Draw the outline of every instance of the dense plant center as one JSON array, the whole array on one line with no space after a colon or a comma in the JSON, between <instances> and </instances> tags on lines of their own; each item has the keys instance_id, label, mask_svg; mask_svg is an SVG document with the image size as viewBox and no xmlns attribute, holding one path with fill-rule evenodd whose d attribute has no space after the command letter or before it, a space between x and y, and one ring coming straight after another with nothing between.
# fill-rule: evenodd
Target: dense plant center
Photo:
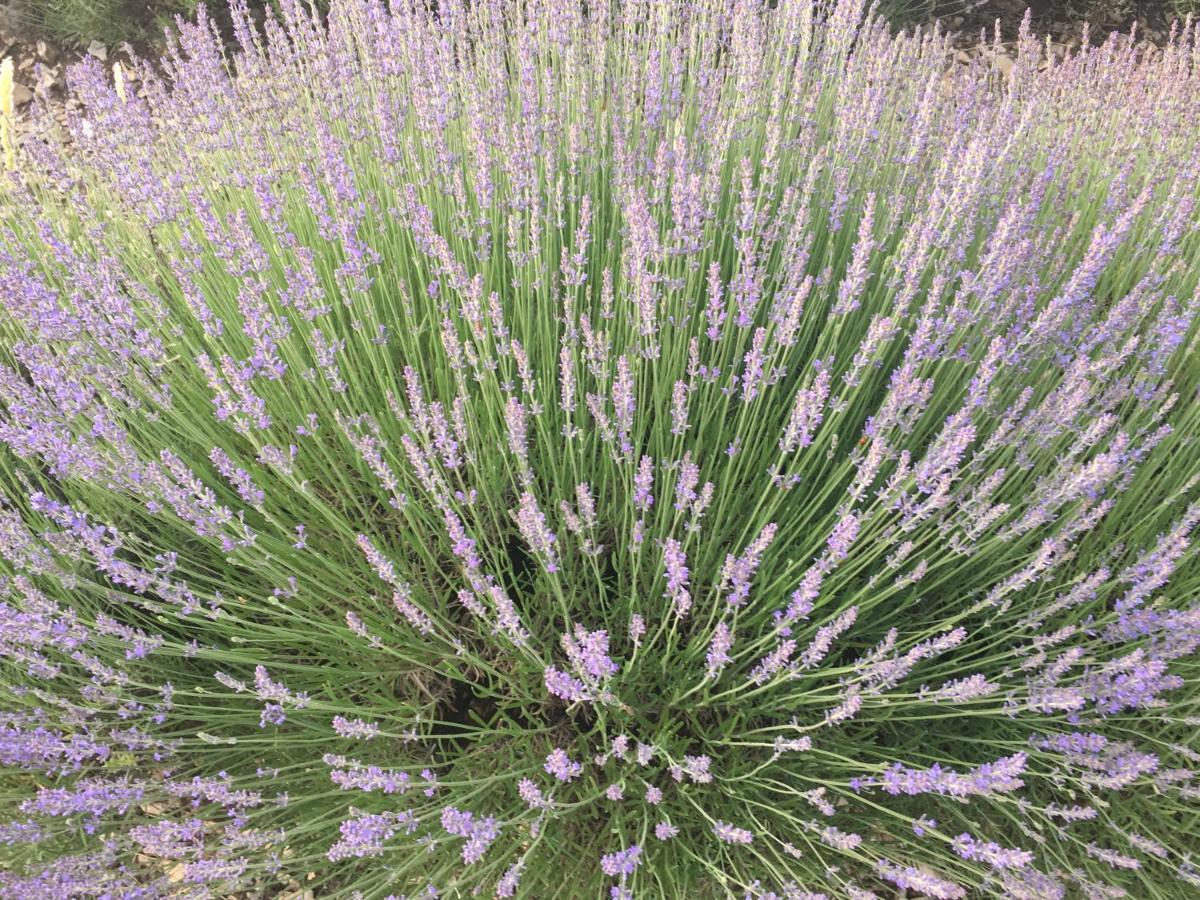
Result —
<instances>
[{"instance_id":1,"label":"dense plant center","mask_svg":"<svg viewBox=\"0 0 1200 900\"><path fill-rule=\"evenodd\" d=\"M240 0L231 4L238 46L226 49L203 12L157 63L78 65L65 134L43 109L19 146L6 118L0 232L0 880L2 898L292 896L790 898L1181 898L1200 886L1194 830L1200 575L1191 537L1199 520L1200 30L1190 23L1153 54L1120 36L1057 62L1026 28L1012 72L948 64L950 40L937 29L896 36L857 2L333 2L327 21L292 0L257 26Z\"/></svg>"}]
</instances>

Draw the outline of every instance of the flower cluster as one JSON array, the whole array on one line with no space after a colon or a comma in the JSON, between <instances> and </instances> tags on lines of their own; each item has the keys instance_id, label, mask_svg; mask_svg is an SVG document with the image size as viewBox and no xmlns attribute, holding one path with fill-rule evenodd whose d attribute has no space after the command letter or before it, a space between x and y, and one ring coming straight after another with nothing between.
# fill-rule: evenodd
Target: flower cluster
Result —
<instances>
[{"instance_id":1,"label":"flower cluster","mask_svg":"<svg viewBox=\"0 0 1200 900\"><path fill-rule=\"evenodd\" d=\"M1156 53L1127 36L1054 57L1026 24L1011 71L952 63L951 39L938 27L897 35L858 0L332 1L320 16L301 0L280 0L261 15L231 0L227 34L202 9L173 36L164 57L110 71L90 56L71 70L65 121L37 99L0 182L0 795L0 898L276 896L541 897L950 898L1187 897L1200 887L1195 836L1200 619L1200 25L1181 25Z\"/></svg>"}]
</instances>

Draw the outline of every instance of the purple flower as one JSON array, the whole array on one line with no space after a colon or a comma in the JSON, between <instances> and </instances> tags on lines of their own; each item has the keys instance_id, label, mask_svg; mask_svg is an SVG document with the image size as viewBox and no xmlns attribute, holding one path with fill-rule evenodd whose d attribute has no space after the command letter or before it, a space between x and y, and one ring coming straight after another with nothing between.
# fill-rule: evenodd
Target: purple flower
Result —
<instances>
[{"instance_id":1,"label":"purple flower","mask_svg":"<svg viewBox=\"0 0 1200 900\"><path fill-rule=\"evenodd\" d=\"M560 640L577 678L550 666L544 670L544 683L550 693L570 703L583 700L598 700L602 702L613 702L612 696L605 686L606 682L619 671L619 667L609 656L609 637L605 630L590 632L576 624L574 634L564 634Z\"/></svg>"},{"instance_id":2,"label":"purple flower","mask_svg":"<svg viewBox=\"0 0 1200 900\"><path fill-rule=\"evenodd\" d=\"M785 641L781 641L772 652L764 656L750 673L750 680L757 685L765 684L773 676L785 668L796 650L797 642L789 639Z\"/></svg>"},{"instance_id":3,"label":"purple flower","mask_svg":"<svg viewBox=\"0 0 1200 900\"><path fill-rule=\"evenodd\" d=\"M683 381L675 381L672 393L672 434L678 436L686 434L688 427L688 384Z\"/></svg>"},{"instance_id":4,"label":"purple flower","mask_svg":"<svg viewBox=\"0 0 1200 900\"><path fill-rule=\"evenodd\" d=\"M441 820L443 829L451 835L468 838L462 849L462 859L468 865L479 861L490 845L499 836L499 825L496 819L489 817L476 818L472 813L461 811L452 805L442 809Z\"/></svg>"},{"instance_id":5,"label":"purple flower","mask_svg":"<svg viewBox=\"0 0 1200 900\"><path fill-rule=\"evenodd\" d=\"M565 751L560 748L556 748L547 756L544 766L546 772L562 782L569 782L578 777L582 772L582 765L571 760Z\"/></svg>"},{"instance_id":6,"label":"purple flower","mask_svg":"<svg viewBox=\"0 0 1200 900\"><path fill-rule=\"evenodd\" d=\"M818 366L818 373L810 387L802 389L797 392L787 425L779 442L779 448L784 453L790 453L799 448L808 447L812 442L813 436L823 419L825 405L828 397L830 385L830 368Z\"/></svg>"},{"instance_id":7,"label":"purple flower","mask_svg":"<svg viewBox=\"0 0 1200 900\"><path fill-rule=\"evenodd\" d=\"M552 667L546 667L544 674L544 680L546 688L551 694L569 702L591 699L591 695L583 683L567 674Z\"/></svg>"},{"instance_id":8,"label":"purple flower","mask_svg":"<svg viewBox=\"0 0 1200 900\"><path fill-rule=\"evenodd\" d=\"M264 728L268 725L280 726L284 724L286 720L286 715L282 705L275 703L269 703L264 707L260 716L260 720L259 724L260 728Z\"/></svg>"},{"instance_id":9,"label":"purple flower","mask_svg":"<svg viewBox=\"0 0 1200 900\"><path fill-rule=\"evenodd\" d=\"M723 619L715 626L706 656L706 669L709 677L715 679L731 660L729 653L734 640L734 633Z\"/></svg>"},{"instance_id":10,"label":"purple flower","mask_svg":"<svg viewBox=\"0 0 1200 900\"><path fill-rule=\"evenodd\" d=\"M640 647L641 638L646 634L646 624L644 618L639 614L634 613L630 617L628 631L629 637L635 648Z\"/></svg>"},{"instance_id":11,"label":"purple flower","mask_svg":"<svg viewBox=\"0 0 1200 900\"><path fill-rule=\"evenodd\" d=\"M858 833L845 832L830 824L820 830L820 836L823 843L832 848L844 851L853 850L862 845L863 839Z\"/></svg>"},{"instance_id":12,"label":"purple flower","mask_svg":"<svg viewBox=\"0 0 1200 900\"><path fill-rule=\"evenodd\" d=\"M692 602L688 587L689 572L686 557L679 541L669 537L663 544L663 556L667 582L664 595L672 601L675 614L681 617L687 614L691 606Z\"/></svg>"},{"instance_id":13,"label":"purple flower","mask_svg":"<svg viewBox=\"0 0 1200 900\"><path fill-rule=\"evenodd\" d=\"M762 557L777 533L778 527L775 523L768 523L740 556L727 555L722 571L722 585L728 587L726 602L735 607L743 605L749 595L751 581L761 562Z\"/></svg>"},{"instance_id":14,"label":"purple flower","mask_svg":"<svg viewBox=\"0 0 1200 900\"><path fill-rule=\"evenodd\" d=\"M618 438L621 454L629 454L633 448L629 438L633 429L636 407L636 398L634 381L627 357L623 355L617 359L617 373L613 383L612 396Z\"/></svg>"},{"instance_id":15,"label":"purple flower","mask_svg":"<svg viewBox=\"0 0 1200 900\"><path fill-rule=\"evenodd\" d=\"M556 572L558 567L558 559L556 551L557 537L548 527L544 515L541 511L533 494L527 491L521 495L519 506L515 516L520 531L528 546L541 560L546 572L552 574Z\"/></svg>"},{"instance_id":16,"label":"purple flower","mask_svg":"<svg viewBox=\"0 0 1200 900\"><path fill-rule=\"evenodd\" d=\"M918 837L923 837L926 833L927 829L937 828L937 820L922 816L913 821L912 828L914 835Z\"/></svg>"},{"instance_id":17,"label":"purple flower","mask_svg":"<svg viewBox=\"0 0 1200 900\"><path fill-rule=\"evenodd\" d=\"M519 861L508 868L502 877L497 883L495 895L498 898L510 898L514 896L519 885L520 878L523 871L523 861Z\"/></svg>"},{"instance_id":18,"label":"purple flower","mask_svg":"<svg viewBox=\"0 0 1200 900\"><path fill-rule=\"evenodd\" d=\"M359 719L349 719L340 715L333 717L332 725L336 733L342 737L367 741L378 736L379 732L378 725Z\"/></svg>"},{"instance_id":19,"label":"purple flower","mask_svg":"<svg viewBox=\"0 0 1200 900\"><path fill-rule=\"evenodd\" d=\"M648 456L642 456L634 478L634 488L633 503L635 508L644 515L653 505L654 499L652 494L653 482L653 460Z\"/></svg>"},{"instance_id":20,"label":"purple flower","mask_svg":"<svg viewBox=\"0 0 1200 900\"><path fill-rule=\"evenodd\" d=\"M562 643L568 657L579 674L590 681L598 682L615 674L619 668L608 655L609 649L608 633L603 630L589 632L576 624L573 636L563 634Z\"/></svg>"},{"instance_id":21,"label":"purple flower","mask_svg":"<svg viewBox=\"0 0 1200 900\"><path fill-rule=\"evenodd\" d=\"M525 408L517 398L509 398L505 412L508 434L509 448L518 462L522 473L528 473L528 427Z\"/></svg>"},{"instance_id":22,"label":"purple flower","mask_svg":"<svg viewBox=\"0 0 1200 900\"><path fill-rule=\"evenodd\" d=\"M960 773L937 764L928 769L910 769L897 762L888 767L878 783L886 792L893 795L915 795L927 793L936 793L959 797L1011 792L1024 785L1020 777L1026 765L1027 757L1025 753L1018 753L980 766L969 773Z\"/></svg>"},{"instance_id":23,"label":"purple flower","mask_svg":"<svg viewBox=\"0 0 1200 900\"><path fill-rule=\"evenodd\" d=\"M353 817L342 822L340 827L341 837L330 849L327 854L330 861L334 862L353 857L360 858L377 856L383 853L384 843L402 829L410 832L416 829L416 820L411 812L370 814L355 812Z\"/></svg>"},{"instance_id":24,"label":"purple flower","mask_svg":"<svg viewBox=\"0 0 1200 900\"><path fill-rule=\"evenodd\" d=\"M518 793L523 802L531 809L547 808L548 804L539 787L531 780L527 778L522 778L518 784Z\"/></svg>"},{"instance_id":25,"label":"purple flower","mask_svg":"<svg viewBox=\"0 0 1200 900\"><path fill-rule=\"evenodd\" d=\"M752 833L745 829L737 827L719 820L713 824L713 831L718 839L726 843L747 845L753 842L754 838Z\"/></svg>"},{"instance_id":26,"label":"purple flower","mask_svg":"<svg viewBox=\"0 0 1200 900\"><path fill-rule=\"evenodd\" d=\"M927 870L913 866L901 866L884 859L880 859L875 861L875 870L879 876L901 888L915 891L923 896L931 897L940 900L958 900L967 896L965 889Z\"/></svg>"},{"instance_id":27,"label":"purple flower","mask_svg":"<svg viewBox=\"0 0 1200 900\"><path fill-rule=\"evenodd\" d=\"M601 869L607 876L624 878L633 874L640 863L641 849L640 845L634 844L623 850L610 854L604 855L601 859Z\"/></svg>"},{"instance_id":28,"label":"purple flower","mask_svg":"<svg viewBox=\"0 0 1200 900\"><path fill-rule=\"evenodd\" d=\"M859 526L859 520L853 513L847 513L838 522L829 536L827 544L830 557L836 560L844 559L848 555L850 546L857 537Z\"/></svg>"},{"instance_id":29,"label":"purple flower","mask_svg":"<svg viewBox=\"0 0 1200 900\"><path fill-rule=\"evenodd\" d=\"M963 859L983 862L995 869L1024 868L1032 863L1034 856L1032 852L1005 848L994 842L980 841L968 833L963 832L952 841L953 848Z\"/></svg>"}]
</instances>

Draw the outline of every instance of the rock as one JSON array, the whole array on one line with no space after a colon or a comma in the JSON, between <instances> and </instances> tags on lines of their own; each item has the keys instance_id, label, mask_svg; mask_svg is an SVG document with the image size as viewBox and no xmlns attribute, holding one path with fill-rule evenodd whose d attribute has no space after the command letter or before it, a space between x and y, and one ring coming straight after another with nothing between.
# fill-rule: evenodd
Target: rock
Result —
<instances>
[{"instance_id":1,"label":"rock","mask_svg":"<svg viewBox=\"0 0 1200 900\"><path fill-rule=\"evenodd\" d=\"M107 61L108 52L105 45L94 39L88 46L86 52L90 55L102 61Z\"/></svg>"},{"instance_id":2,"label":"rock","mask_svg":"<svg viewBox=\"0 0 1200 900\"><path fill-rule=\"evenodd\" d=\"M59 83L61 71L59 66L47 66L42 69L38 88L47 91L54 89Z\"/></svg>"},{"instance_id":3,"label":"rock","mask_svg":"<svg viewBox=\"0 0 1200 900\"><path fill-rule=\"evenodd\" d=\"M13 106L18 108L31 102L34 97L33 91L25 85L19 82L14 82L13 87Z\"/></svg>"},{"instance_id":4,"label":"rock","mask_svg":"<svg viewBox=\"0 0 1200 900\"><path fill-rule=\"evenodd\" d=\"M37 47L38 56L46 65L55 66L59 64L62 60L62 55L61 48L56 44L39 41Z\"/></svg>"},{"instance_id":5,"label":"rock","mask_svg":"<svg viewBox=\"0 0 1200 900\"><path fill-rule=\"evenodd\" d=\"M1011 74L1015 64L1013 60L1009 57L1001 54L992 57L991 62L992 67L998 71L1002 76L1007 77Z\"/></svg>"}]
</instances>

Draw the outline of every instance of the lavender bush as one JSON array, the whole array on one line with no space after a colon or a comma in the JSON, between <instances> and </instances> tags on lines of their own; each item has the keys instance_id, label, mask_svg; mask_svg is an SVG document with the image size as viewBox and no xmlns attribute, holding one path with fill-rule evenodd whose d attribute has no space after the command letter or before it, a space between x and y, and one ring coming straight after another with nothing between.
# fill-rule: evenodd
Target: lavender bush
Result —
<instances>
[{"instance_id":1,"label":"lavender bush","mask_svg":"<svg viewBox=\"0 0 1200 900\"><path fill-rule=\"evenodd\" d=\"M1055 64L1026 28L1013 72L947 66L948 38L937 30L895 37L857 2L596 2L334 2L327 26L293 0L259 29L235 2L237 50L227 56L203 11L160 62L111 71L89 59L73 71L67 142L45 112L14 158L0 201L0 555L0 838L3 898L290 896L352 897L1181 898L1198 893L1200 573L1191 535L1200 520L1200 367L1195 364L1200 244L1200 29L1189 23L1152 56L1119 37Z\"/></svg>"}]
</instances>

